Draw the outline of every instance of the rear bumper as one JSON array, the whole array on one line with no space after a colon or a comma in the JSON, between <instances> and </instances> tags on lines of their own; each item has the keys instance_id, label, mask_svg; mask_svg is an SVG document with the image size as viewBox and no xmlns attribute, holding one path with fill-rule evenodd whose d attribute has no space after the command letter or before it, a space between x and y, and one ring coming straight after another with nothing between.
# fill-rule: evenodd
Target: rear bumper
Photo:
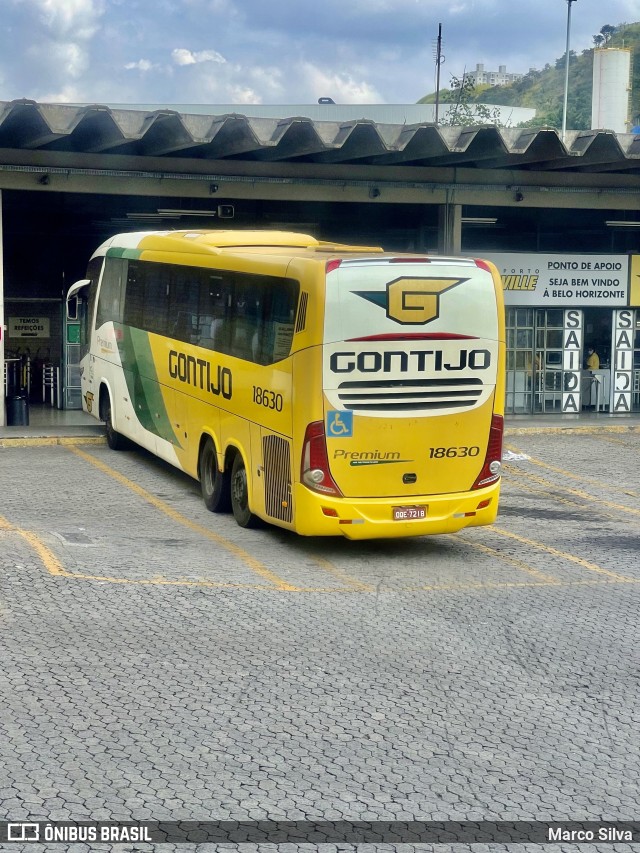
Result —
<instances>
[{"instance_id":1,"label":"rear bumper","mask_svg":"<svg viewBox=\"0 0 640 853\"><path fill-rule=\"evenodd\" d=\"M468 526L478 526L491 524L497 516L500 489L500 481L486 488L470 492L433 496L416 496L394 499L336 498L313 492L300 483L295 484L295 531L302 535L313 536L332 536L341 535L351 539L394 538L452 533ZM427 506L427 518L408 521L394 521L392 515L393 506ZM323 509L338 514L333 517L324 513ZM479 504L489 500L488 506L479 509Z\"/></svg>"}]
</instances>

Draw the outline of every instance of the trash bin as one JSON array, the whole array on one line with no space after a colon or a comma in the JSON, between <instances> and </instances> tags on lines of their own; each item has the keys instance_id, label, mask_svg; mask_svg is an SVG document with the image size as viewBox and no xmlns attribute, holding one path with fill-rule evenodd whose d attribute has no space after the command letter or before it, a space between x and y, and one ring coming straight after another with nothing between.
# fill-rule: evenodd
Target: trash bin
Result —
<instances>
[{"instance_id":1,"label":"trash bin","mask_svg":"<svg viewBox=\"0 0 640 853\"><path fill-rule=\"evenodd\" d=\"M29 426L29 420L28 399L25 393L7 397L6 403L7 411L7 426Z\"/></svg>"}]
</instances>

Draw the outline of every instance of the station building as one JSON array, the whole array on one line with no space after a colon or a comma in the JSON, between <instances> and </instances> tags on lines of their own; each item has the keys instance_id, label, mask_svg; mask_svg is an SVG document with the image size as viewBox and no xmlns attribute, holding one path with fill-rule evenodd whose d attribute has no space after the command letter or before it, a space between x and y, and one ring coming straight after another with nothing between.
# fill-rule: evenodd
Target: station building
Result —
<instances>
[{"instance_id":1,"label":"station building","mask_svg":"<svg viewBox=\"0 0 640 853\"><path fill-rule=\"evenodd\" d=\"M507 316L507 414L580 413L585 407L620 415L640 411L640 136L609 131L568 131L564 142L553 128L442 127L421 119L385 120L362 107L363 118L323 112L281 106L276 114L249 115L218 108L169 108L55 105L24 100L0 103L0 312L0 360L6 377L0 392L0 424L6 417L5 397L26 386L32 401L65 408L78 407L77 342L67 339L63 308L67 289L85 274L88 257L103 240L120 231L190 228L273 228L299 230L325 240L383 246L390 250L487 257L495 262L503 276ZM592 345L601 360L598 370L585 370L584 353Z\"/></svg>"}]
</instances>

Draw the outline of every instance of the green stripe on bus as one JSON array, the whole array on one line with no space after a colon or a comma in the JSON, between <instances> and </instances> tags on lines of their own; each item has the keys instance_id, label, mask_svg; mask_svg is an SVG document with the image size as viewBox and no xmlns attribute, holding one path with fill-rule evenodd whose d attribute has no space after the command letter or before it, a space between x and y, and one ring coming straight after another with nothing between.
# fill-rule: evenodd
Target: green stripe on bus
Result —
<instances>
[{"instance_id":1,"label":"green stripe on bus","mask_svg":"<svg viewBox=\"0 0 640 853\"><path fill-rule=\"evenodd\" d=\"M148 333L139 329L115 324L120 333L118 344L130 398L136 415L142 427L177 447L181 446L170 422L166 409L161 387L158 381Z\"/></svg>"},{"instance_id":2,"label":"green stripe on bus","mask_svg":"<svg viewBox=\"0 0 640 853\"><path fill-rule=\"evenodd\" d=\"M139 259L142 253L142 251L138 249L124 248L118 248L116 247L107 249L106 256L116 258Z\"/></svg>"}]
</instances>

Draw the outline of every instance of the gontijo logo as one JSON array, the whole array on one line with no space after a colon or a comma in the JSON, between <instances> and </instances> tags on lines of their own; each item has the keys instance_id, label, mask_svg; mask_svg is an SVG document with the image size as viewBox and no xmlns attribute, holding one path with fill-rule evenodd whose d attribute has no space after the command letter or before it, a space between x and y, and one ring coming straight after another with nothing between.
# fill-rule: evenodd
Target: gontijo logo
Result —
<instances>
[{"instance_id":1,"label":"gontijo logo","mask_svg":"<svg viewBox=\"0 0 640 853\"><path fill-rule=\"evenodd\" d=\"M386 284L386 292L378 291L354 291L355 294L385 309L388 318L402 325L418 325L425 324L437 318L440 310L440 295L468 280L467 278L445 278L401 277Z\"/></svg>"}]
</instances>

